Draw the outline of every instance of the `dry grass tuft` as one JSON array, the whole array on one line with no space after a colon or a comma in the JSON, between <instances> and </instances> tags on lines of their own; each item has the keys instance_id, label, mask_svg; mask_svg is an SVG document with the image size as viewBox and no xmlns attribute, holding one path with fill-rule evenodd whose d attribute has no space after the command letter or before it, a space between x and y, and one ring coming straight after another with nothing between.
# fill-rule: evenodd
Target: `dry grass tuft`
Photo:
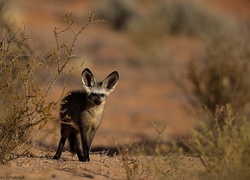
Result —
<instances>
[{"instance_id":1,"label":"dry grass tuft","mask_svg":"<svg viewBox=\"0 0 250 180\"><path fill-rule=\"evenodd\" d=\"M177 174L175 173L178 168L179 163L178 162L180 156L176 153L172 154L166 151L162 151L160 141L161 143L161 136L165 130L166 126L160 129L153 123L152 124L153 128L155 129L158 135L157 141L155 145L148 147L144 147L146 146L136 143L132 143L128 145L122 145L115 143L118 150L120 156L121 155L123 166L125 170L127 179L159 179L172 178ZM148 154L150 148L151 155Z\"/></svg>"},{"instance_id":2,"label":"dry grass tuft","mask_svg":"<svg viewBox=\"0 0 250 180\"><path fill-rule=\"evenodd\" d=\"M215 115L212 115L209 110L205 112L209 115L208 119L201 121L200 125L198 130L194 130L190 138L185 140L184 142L191 149L191 154L199 158L202 164L206 169L207 172L204 174L218 178L229 179L245 179L250 177L249 171L250 169L250 151L249 147L250 139L250 124L248 119L240 115L238 111L233 110L230 105L218 107ZM222 127L218 122L218 117L223 117L224 124ZM209 125L214 124L213 128Z\"/></svg>"}]
</instances>

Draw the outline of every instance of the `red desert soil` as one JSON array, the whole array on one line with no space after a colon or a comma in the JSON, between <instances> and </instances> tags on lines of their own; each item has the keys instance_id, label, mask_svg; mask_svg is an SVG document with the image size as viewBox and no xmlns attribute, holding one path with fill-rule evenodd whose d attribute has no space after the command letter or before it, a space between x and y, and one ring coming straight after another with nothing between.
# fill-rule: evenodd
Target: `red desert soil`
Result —
<instances>
[{"instance_id":1,"label":"red desert soil","mask_svg":"<svg viewBox=\"0 0 250 180\"><path fill-rule=\"evenodd\" d=\"M120 75L120 80L117 87L110 97L106 106L105 112L102 124L97 132L92 145L92 149L102 148L106 149L115 148L115 143L130 145L133 142L155 141L158 135L152 124L152 120L160 130L165 125L167 125L162 137L162 142L168 142L175 135L182 135L188 132L195 124L194 118L184 110L185 103L185 99L173 82L169 74L168 70L165 66L143 65L134 65L127 60L132 52L127 34L123 32L117 32L108 27L104 24L100 24L89 27L80 38L76 50L83 59L70 63L76 70L66 77L70 85L66 90L81 89L80 74L83 68L89 67L99 81L101 80L114 70L118 71ZM9 178L20 178L24 177L28 179L79 179L83 178L106 179L126 179L126 172L120 156L110 157L106 155L91 153L91 162L85 163L77 161L77 156L72 156L67 152L63 152L61 161L56 161L51 159L57 147L59 139L59 123L52 122L47 125L47 129L38 132L35 137L36 144L35 148L31 149L28 157L22 157L0 167L0 179ZM18 21L24 21L31 36L39 39L43 39L43 43L47 45L55 43L53 35L54 26L60 26L60 18L65 11L84 16L93 8L91 2L79 1L72 1L72 3L63 2L58 4L48 1L44 1L42 5L37 5L41 2L37 0L35 1L13 1L12 5L14 10L9 14ZM172 38L168 47L172 52L175 60L176 57L180 60L171 62L176 72L180 71L187 61L190 55L199 48L199 44L189 40L188 38ZM170 167L166 166L166 171L170 174L175 173L177 179L198 179L197 175L205 170L199 160L189 157L184 157L180 160L185 171L177 172L171 171ZM209 7L219 10L227 11L239 18L249 16L249 7L247 12L243 2L237 4L236 1L226 1L213 1L209 2ZM51 100L60 97L63 89L63 83L58 83L53 92ZM88 48L95 45L102 44L101 48ZM48 133L48 129L57 129L52 133ZM64 37L65 41L70 40L70 37ZM227 7L221 4L226 2ZM85 62L82 67L80 66L84 60ZM149 180L155 178L148 176ZM52 46L46 46L45 50ZM60 16L55 14L59 12Z\"/></svg>"}]
</instances>

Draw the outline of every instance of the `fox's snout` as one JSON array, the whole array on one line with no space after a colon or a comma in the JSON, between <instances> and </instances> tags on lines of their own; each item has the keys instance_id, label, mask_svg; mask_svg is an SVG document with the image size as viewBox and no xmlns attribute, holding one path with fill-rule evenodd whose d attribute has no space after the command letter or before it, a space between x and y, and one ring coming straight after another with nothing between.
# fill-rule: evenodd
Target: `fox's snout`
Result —
<instances>
[{"instance_id":1,"label":"fox's snout","mask_svg":"<svg viewBox=\"0 0 250 180\"><path fill-rule=\"evenodd\" d=\"M89 95L89 100L92 101L97 105L99 105L103 103L107 98L108 97L104 94L100 94L92 93Z\"/></svg>"}]
</instances>

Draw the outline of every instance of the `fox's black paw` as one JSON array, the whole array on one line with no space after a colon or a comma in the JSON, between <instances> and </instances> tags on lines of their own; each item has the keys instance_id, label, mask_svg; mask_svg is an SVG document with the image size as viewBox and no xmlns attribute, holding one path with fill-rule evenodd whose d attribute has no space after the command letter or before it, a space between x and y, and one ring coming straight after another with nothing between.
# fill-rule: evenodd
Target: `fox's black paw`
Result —
<instances>
[{"instance_id":1,"label":"fox's black paw","mask_svg":"<svg viewBox=\"0 0 250 180\"><path fill-rule=\"evenodd\" d=\"M58 160L60 159L60 156L55 155L53 158L53 159Z\"/></svg>"},{"instance_id":2,"label":"fox's black paw","mask_svg":"<svg viewBox=\"0 0 250 180\"><path fill-rule=\"evenodd\" d=\"M89 162L91 160L89 159L91 158L82 156L78 158L79 160L80 161L85 162Z\"/></svg>"}]
</instances>

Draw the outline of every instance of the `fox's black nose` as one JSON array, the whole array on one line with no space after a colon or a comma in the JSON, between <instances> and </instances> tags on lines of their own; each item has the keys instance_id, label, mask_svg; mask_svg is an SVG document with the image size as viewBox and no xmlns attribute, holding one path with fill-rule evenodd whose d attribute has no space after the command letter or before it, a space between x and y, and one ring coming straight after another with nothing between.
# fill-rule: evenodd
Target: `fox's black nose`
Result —
<instances>
[{"instance_id":1,"label":"fox's black nose","mask_svg":"<svg viewBox=\"0 0 250 180\"><path fill-rule=\"evenodd\" d=\"M103 102L100 100L94 100L94 103L97 105L99 105Z\"/></svg>"}]
</instances>

